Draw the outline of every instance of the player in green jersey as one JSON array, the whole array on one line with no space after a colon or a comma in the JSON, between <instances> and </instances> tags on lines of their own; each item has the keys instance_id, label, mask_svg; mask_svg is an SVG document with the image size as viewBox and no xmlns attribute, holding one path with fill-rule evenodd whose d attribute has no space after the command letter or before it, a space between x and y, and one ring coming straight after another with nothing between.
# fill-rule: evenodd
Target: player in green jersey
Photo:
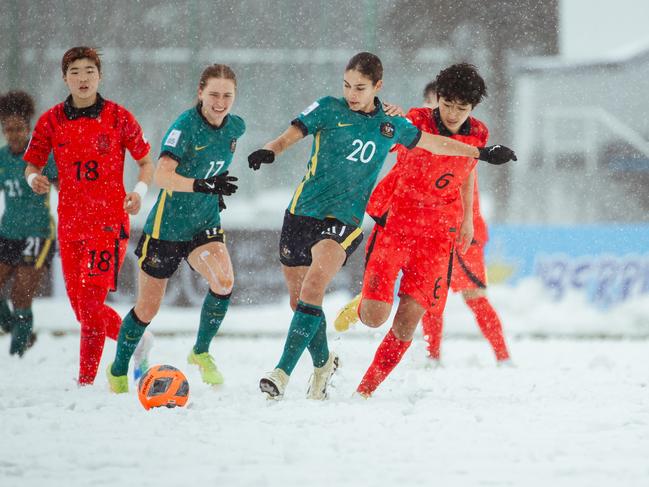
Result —
<instances>
[{"instance_id":1,"label":"player in green jersey","mask_svg":"<svg viewBox=\"0 0 649 487\"><path fill-rule=\"evenodd\" d=\"M24 177L25 164L22 158L30 139L31 121L34 114L34 102L30 95L21 91L13 91L0 96L0 121L7 146L0 148L0 189L5 194L5 209L0 222L0 289L13 276L11 293L12 311L7 300L0 299L0 326L4 332L11 332L10 354L22 356L34 340L33 327L32 300L46 269L50 265L54 252L55 229L49 206L49 194L38 195L33 192ZM43 172L53 182L58 174L51 157Z\"/></svg>"},{"instance_id":2,"label":"player in green jersey","mask_svg":"<svg viewBox=\"0 0 649 487\"><path fill-rule=\"evenodd\" d=\"M115 360L108 369L107 374L112 392L128 392L127 375L129 360L145 330L159 310L168 281L183 259L209 283L209 290L203 303L196 342L189 355L188 362L198 366L204 382L211 385L223 383L223 378L209 352L209 345L217 332L227 311L234 280L232 266L219 216L220 198L233 194L238 187L233 183L238 179L227 174L238 141L245 131L244 119L230 113L236 94L236 75L229 66L216 64L205 69L200 77L197 105L181 114L169 129L163 139L161 152L154 178L156 183L162 188L157 201L150 213L136 251L140 268L138 294L136 305L125 318L120 329Z\"/></svg>"},{"instance_id":3,"label":"player in green jersey","mask_svg":"<svg viewBox=\"0 0 649 487\"><path fill-rule=\"evenodd\" d=\"M511 150L503 146L476 148L451 139L422 132L404 118L387 116L377 95L382 87L383 66L378 56L363 52L351 58L344 73L342 98L327 97L319 99L299 115L285 132L249 156L249 166L255 170L265 163L272 163L275 157L309 134L314 136L313 147L306 174L295 192L286 212L280 240L280 258L294 312L282 356L275 369L261 379L260 388L270 398L281 399L293 369L306 347L311 353L314 369L307 393L307 398L324 400L327 396L327 385L338 364L338 356L328 350L325 319L322 309L324 293L330 282L362 240L361 224L365 207L380 170L391 147L398 143L410 148L420 147L434 153L477 158L499 165L515 157Z\"/></svg>"}]
</instances>

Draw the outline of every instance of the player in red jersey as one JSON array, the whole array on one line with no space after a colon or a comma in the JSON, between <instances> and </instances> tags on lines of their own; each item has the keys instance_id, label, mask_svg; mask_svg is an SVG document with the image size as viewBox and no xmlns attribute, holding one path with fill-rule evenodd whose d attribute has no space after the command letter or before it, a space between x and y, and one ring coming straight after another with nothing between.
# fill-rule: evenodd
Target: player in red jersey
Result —
<instances>
[{"instance_id":1,"label":"player in red jersey","mask_svg":"<svg viewBox=\"0 0 649 487\"><path fill-rule=\"evenodd\" d=\"M48 110L38 120L24 158L27 163L25 176L33 190L40 194L48 190L49 182L40 174L49 154L53 152L59 176L58 233L66 290L77 319L81 323L79 386L92 384L96 375L106 336L116 340L122 318L104 302L110 289L115 291L118 272L124 258L129 234L129 214L138 214L142 199L152 178L154 168L149 146L136 119L124 107L101 97L97 90L101 79L101 60L96 50L88 47L74 47L65 53L62 60L63 78L71 93L66 100ZM125 152L127 148L139 167L138 182L132 192L126 193L123 182Z\"/></svg>"},{"instance_id":2,"label":"player in red jersey","mask_svg":"<svg viewBox=\"0 0 649 487\"><path fill-rule=\"evenodd\" d=\"M368 398L398 363L410 344L417 325L426 310L441 315L444 308L451 276L454 252L466 253L473 239L473 219L474 171L477 161L469 158L438 156L420 150L407 151L398 146L397 164L375 189L368 211L376 216L378 222L368 244L366 266L362 292L358 305L350 304L341 313L340 319L351 312L359 315L362 322L371 327L378 327L386 321L390 313L397 274L403 271L399 291L400 301L392 327L378 349L372 363L356 391ZM484 146L488 137L487 127L469 114L486 94L486 85L473 65L458 64L441 71L437 78L440 109L420 108L411 109L407 117L424 132L448 136L477 147Z\"/></svg>"},{"instance_id":3,"label":"player in red jersey","mask_svg":"<svg viewBox=\"0 0 649 487\"><path fill-rule=\"evenodd\" d=\"M484 247L488 240L488 230L480 210L478 182L477 172L475 176L473 213L474 233L473 240L470 247L464 255L454 254L453 268L450 287L453 292L461 292L464 300L473 313L480 329L491 345L497 360L499 364L509 363L509 354L503 333L501 322L486 295L487 278L484 257ZM443 315L429 311L424 314L422 321L424 337L427 342L428 357L435 363L439 365L443 323ZM438 107L436 82L427 83L423 93L424 106L434 109Z\"/></svg>"}]
</instances>

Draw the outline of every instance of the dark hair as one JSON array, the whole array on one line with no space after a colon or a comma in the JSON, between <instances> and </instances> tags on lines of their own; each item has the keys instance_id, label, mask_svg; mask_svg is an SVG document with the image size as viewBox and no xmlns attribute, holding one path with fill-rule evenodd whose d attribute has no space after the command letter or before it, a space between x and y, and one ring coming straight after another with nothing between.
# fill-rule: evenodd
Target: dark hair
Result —
<instances>
[{"instance_id":1,"label":"dark hair","mask_svg":"<svg viewBox=\"0 0 649 487\"><path fill-rule=\"evenodd\" d=\"M4 120L6 118L12 116L18 116L29 122L34 114L35 112L35 104L33 98L27 93L23 91L12 91L0 96L0 119Z\"/></svg>"},{"instance_id":2,"label":"dark hair","mask_svg":"<svg viewBox=\"0 0 649 487\"><path fill-rule=\"evenodd\" d=\"M446 98L447 100L470 104L475 108L487 95L487 91L485 82L478 72L476 66L466 63L457 63L441 71L436 78L437 92L438 96Z\"/></svg>"},{"instance_id":3,"label":"dark hair","mask_svg":"<svg viewBox=\"0 0 649 487\"><path fill-rule=\"evenodd\" d=\"M423 98L426 99L431 93L436 95L437 91L437 85L436 81L430 81L425 87L423 91Z\"/></svg>"},{"instance_id":4,"label":"dark hair","mask_svg":"<svg viewBox=\"0 0 649 487\"><path fill-rule=\"evenodd\" d=\"M345 71L354 70L358 71L371 80L374 85L383 78L383 67L380 59L374 54L367 52L362 52L353 56L349 61L346 67Z\"/></svg>"},{"instance_id":5,"label":"dark hair","mask_svg":"<svg viewBox=\"0 0 649 487\"><path fill-rule=\"evenodd\" d=\"M100 55L97 49L85 46L72 47L63 55L61 65L62 71L64 76L66 75L69 65L80 59L89 59L95 64L99 73L101 73L101 64Z\"/></svg>"},{"instance_id":6,"label":"dark hair","mask_svg":"<svg viewBox=\"0 0 649 487\"><path fill-rule=\"evenodd\" d=\"M229 79L233 81L236 88L237 83L236 76L234 72L228 65L222 64L214 64L209 66L202 72L199 83L199 88L201 89L205 87L207 83L210 78Z\"/></svg>"}]
</instances>

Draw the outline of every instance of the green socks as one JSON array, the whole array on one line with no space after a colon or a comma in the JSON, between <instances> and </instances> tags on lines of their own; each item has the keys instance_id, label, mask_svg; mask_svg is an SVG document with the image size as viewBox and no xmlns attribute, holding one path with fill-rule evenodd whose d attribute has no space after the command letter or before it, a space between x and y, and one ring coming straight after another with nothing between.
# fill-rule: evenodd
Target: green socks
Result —
<instances>
[{"instance_id":1,"label":"green socks","mask_svg":"<svg viewBox=\"0 0 649 487\"><path fill-rule=\"evenodd\" d=\"M12 323L13 316L7 300L3 299L0 302L0 327L5 333L9 333L11 331Z\"/></svg>"},{"instance_id":2,"label":"green socks","mask_svg":"<svg viewBox=\"0 0 649 487\"><path fill-rule=\"evenodd\" d=\"M326 319L323 313L322 320L316 332L308 346L308 350L311 355L314 367L322 367L327 361L329 357L329 353L326 330Z\"/></svg>"},{"instance_id":3,"label":"green socks","mask_svg":"<svg viewBox=\"0 0 649 487\"><path fill-rule=\"evenodd\" d=\"M319 330L320 325L324 323L323 317L324 315L321 307L299 301L291 323L286 340L283 353L277 367L290 375L308 344L311 342L314 336Z\"/></svg>"},{"instance_id":4,"label":"green socks","mask_svg":"<svg viewBox=\"0 0 649 487\"><path fill-rule=\"evenodd\" d=\"M225 316L229 305L231 293L227 295L219 295L210 290L204 300L203 305L201 310L200 321L196 342L193 348L194 354L208 353L210 344L217 332Z\"/></svg>"},{"instance_id":5,"label":"green socks","mask_svg":"<svg viewBox=\"0 0 649 487\"><path fill-rule=\"evenodd\" d=\"M12 336L10 346L10 354L17 354L22 357L28 346L31 335L33 326L33 317L31 309L15 309L13 316L13 323L11 331Z\"/></svg>"},{"instance_id":6,"label":"green socks","mask_svg":"<svg viewBox=\"0 0 649 487\"><path fill-rule=\"evenodd\" d=\"M122 376L127 375L128 371L129 362L148 324L139 320L132 308L124 319L121 325L117 341L117 347L115 359L111 368L111 374L114 376Z\"/></svg>"}]
</instances>

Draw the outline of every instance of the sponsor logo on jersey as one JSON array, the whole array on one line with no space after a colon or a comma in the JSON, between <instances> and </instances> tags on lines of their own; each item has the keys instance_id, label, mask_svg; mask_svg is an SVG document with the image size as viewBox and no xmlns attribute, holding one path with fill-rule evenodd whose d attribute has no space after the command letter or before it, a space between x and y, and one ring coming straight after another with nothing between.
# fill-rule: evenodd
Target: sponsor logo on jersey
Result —
<instances>
[{"instance_id":1,"label":"sponsor logo on jersey","mask_svg":"<svg viewBox=\"0 0 649 487\"><path fill-rule=\"evenodd\" d=\"M167 146L172 147L176 147L182 132L179 130L175 129L170 132L165 141L164 145Z\"/></svg>"},{"instance_id":2,"label":"sponsor logo on jersey","mask_svg":"<svg viewBox=\"0 0 649 487\"><path fill-rule=\"evenodd\" d=\"M302 113L301 111L301 115L305 116L312 112L314 110L319 106L319 103L317 101L309 105Z\"/></svg>"},{"instance_id":3,"label":"sponsor logo on jersey","mask_svg":"<svg viewBox=\"0 0 649 487\"><path fill-rule=\"evenodd\" d=\"M237 141L237 139L233 138L230 143L230 149L231 153L234 153L236 149Z\"/></svg>"},{"instance_id":4,"label":"sponsor logo on jersey","mask_svg":"<svg viewBox=\"0 0 649 487\"><path fill-rule=\"evenodd\" d=\"M354 124L348 123L344 123L340 122L336 125L338 125L338 127L346 127L351 126Z\"/></svg>"},{"instance_id":5,"label":"sponsor logo on jersey","mask_svg":"<svg viewBox=\"0 0 649 487\"><path fill-rule=\"evenodd\" d=\"M380 131L382 135L388 138L394 138L395 128L393 124L389 122L383 122L380 126Z\"/></svg>"},{"instance_id":6,"label":"sponsor logo on jersey","mask_svg":"<svg viewBox=\"0 0 649 487\"><path fill-rule=\"evenodd\" d=\"M99 154L104 155L108 154L110 150L110 139L108 135L106 134L99 134L97 138L97 149L99 153Z\"/></svg>"},{"instance_id":7,"label":"sponsor logo on jersey","mask_svg":"<svg viewBox=\"0 0 649 487\"><path fill-rule=\"evenodd\" d=\"M208 145L200 146L195 146L195 151L201 151L205 149L209 144Z\"/></svg>"}]
</instances>

